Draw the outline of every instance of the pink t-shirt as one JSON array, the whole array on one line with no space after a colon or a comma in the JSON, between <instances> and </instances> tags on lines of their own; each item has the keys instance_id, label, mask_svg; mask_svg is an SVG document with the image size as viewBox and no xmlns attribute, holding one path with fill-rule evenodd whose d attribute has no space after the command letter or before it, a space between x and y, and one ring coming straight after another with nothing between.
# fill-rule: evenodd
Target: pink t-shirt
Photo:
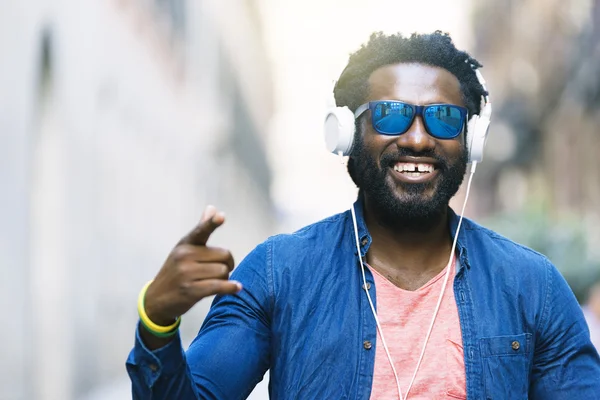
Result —
<instances>
[{"instance_id":1,"label":"pink t-shirt","mask_svg":"<svg viewBox=\"0 0 600 400\"><path fill-rule=\"evenodd\" d=\"M403 396L405 396L419 358L424 342L442 287L446 268L417 291L407 291L397 287L369 266L374 278L376 289L378 318L400 381ZM410 399L466 399L466 380L460 323L453 288L456 258L451 267L450 275L439 312L420 367L408 397ZM398 400L398 393L393 373L378 332L371 400Z\"/></svg>"}]
</instances>

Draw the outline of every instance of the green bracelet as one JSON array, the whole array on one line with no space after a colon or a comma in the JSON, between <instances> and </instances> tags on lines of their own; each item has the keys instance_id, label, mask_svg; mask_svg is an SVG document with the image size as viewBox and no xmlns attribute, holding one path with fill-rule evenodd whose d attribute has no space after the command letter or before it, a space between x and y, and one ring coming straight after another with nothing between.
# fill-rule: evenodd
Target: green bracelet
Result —
<instances>
[{"instance_id":1,"label":"green bracelet","mask_svg":"<svg viewBox=\"0 0 600 400\"><path fill-rule=\"evenodd\" d=\"M178 331L181 322L181 318L179 318L176 323L175 327L171 331L164 333L155 331L146 325L142 319L139 320L141 324L148 332L154 336L161 338L168 338L174 336Z\"/></svg>"}]
</instances>

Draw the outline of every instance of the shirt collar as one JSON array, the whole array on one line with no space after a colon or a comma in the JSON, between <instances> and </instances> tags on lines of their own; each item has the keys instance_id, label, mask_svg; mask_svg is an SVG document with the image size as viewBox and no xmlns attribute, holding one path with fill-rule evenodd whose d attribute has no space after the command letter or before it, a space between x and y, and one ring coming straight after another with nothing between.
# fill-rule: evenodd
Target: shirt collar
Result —
<instances>
[{"instance_id":1,"label":"shirt collar","mask_svg":"<svg viewBox=\"0 0 600 400\"><path fill-rule=\"evenodd\" d=\"M358 231L359 241L361 252L361 257L364 257L369 250L372 240L371 236L368 231L364 217L364 202L361 195L353 205L355 212ZM466 232L468 224L468 219L464 219L460 230L456 248L459 260L459 269L465 266L470 269L467 254L467 249L466 245L467 241L467 236ZM460 217L448 206L448 215L450 232L454 238ZM352 221L350 226L351 232L351 236L355 241ZM353 251L356 255L356 250Z\"/></svg>"},{"instance_id":2,"label":"shirt collar","mask_svg":"<svg viewBox=\"0 0 600 400\"><path fill-rule=\"evenodd\" d=\"M467 231L469 224L469 220L463 217L461 228L458 237L456 248L460 264L458 271L463 267L471 268L467 256ZM452 209L453 208L448 207L449 227L452 239L453 237L454 239L460 218Z\"/></svg>"}]
</instances>

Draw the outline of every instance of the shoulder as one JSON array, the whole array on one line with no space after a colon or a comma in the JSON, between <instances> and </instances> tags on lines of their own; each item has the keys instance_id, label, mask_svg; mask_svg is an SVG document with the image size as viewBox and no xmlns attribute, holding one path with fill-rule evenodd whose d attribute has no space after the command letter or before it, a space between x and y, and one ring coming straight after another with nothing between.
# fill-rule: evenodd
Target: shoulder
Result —
<instances>
[{"instance_id":1,"label":"shoulder","mask_svg":"<svg viewBox=\"0 0 600 400\"><path fill-rule=\"evenodd\" d=\"M518 243L490 229L484 227L471 220L465 218L463 222L469 259L473 259L475 263L480 263L498 269L502 269L511 272L518 270L519 275L528 274L541 275L545 275L551 272L554 267L546 256L528 247Z\"/></svg>"},{"instance_id":2,"label":"shoulder","mask_svg":"<svg viewBox=\"0 0 600 400\"><path fill-rule=\"evenodd\" d=\"M330 278L344 270L342 266L349 255L355 254L345 248L350 246L345 244L344 237L349 229L348 216L344 212L329 217L304 227L292 233L275 235L270 237L251 251L234 271L232 279L238 279L246 286L246 282L259 282L261 288L270 293L273 298L284 298L288 299L300 292L309 293L322 285L315 286L315 282L330 282Z\"/></svg>"},{"instance_id":3,"label":"shoulder","mask_svg":"<svg viewBox=\"0 0 600 400\"><path fill-rule=\"evenodd\" d=\"M485 299L494 298L493 307L498 310L517 309L523 311L515 321L528 321L526 325L539 327L546 324L550 317L554 302L558 298L562 299L561 307L577 307L577 303L568 285L558 270L546 256L532 249L471 221L465 221L465 237L472 293L479 299L479 304L485 303ZM509 326L511 321L501 320ZM487 310L486 313L492 314L494 310Z\"/></svg>"},{"instance_id":4,"label":"shoulder","mask_svg":"<svg viewBox=\"0 0 600 400\"><path fill-rule=\"evenodd\" d=\"M240 268L247 268L250 266L279 264L284 263L298 264L298 261L308 256L312 258L324 249L330 249L339 245L342 237L348 228L348 212L346 211L326 218L306 226L292 233L278 234L270 237L256 247L245 257L240 265Z\"/></svg>"}]
</instances>

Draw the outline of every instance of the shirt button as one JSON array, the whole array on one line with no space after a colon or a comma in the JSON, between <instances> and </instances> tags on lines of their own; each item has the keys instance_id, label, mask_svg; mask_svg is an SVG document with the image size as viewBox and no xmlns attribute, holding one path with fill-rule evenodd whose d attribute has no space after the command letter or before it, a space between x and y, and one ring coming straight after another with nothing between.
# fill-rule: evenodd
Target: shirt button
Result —
<instances>
[{"instance_id":1,"label":"shirt button","mask_svg":"<svg viewBox=\"0 0 600 400\"><path fill-rule=\"evenodd\" d=\"M362 285L363 289L368 290L370 290L371 286L371 285L368 281L367 283Z\"/></svg>"},{"instance_id":2,"label":"shirt button","mask_svg":"<svg viewBox=\"0 0 600 400\"><path fill-rule=\"evenodd\" d=\"M512 349L516 351L520 349L520 343L517 341L513 341L511 345Z\"/></svg>"},{"instance_id":3,"label":"shirt button","mask_svg":"<svg viewBox=\"0 0 600 400\"><path fill-rule=\"evenodd\" d=\"M155 364L153 363L149 365L149 367L152 372L156 372L158 370L158 366Z\"/></svg>"},{"instance_id":4,"label":"shirt button","mask_svg":"<svg viewBox=\"0 0 600 400\"><path fill-rule=\"evenodd\" d=\"M369 350L372 348L372 344L371 342L367 340L368 341L364 341L363 344L364 349Z\"/></svg>"},{"instance_id":5,"label":"shirt button","mask_svg":"<svg viewBox=\"0 0 600 400\"><path fill-rule=\"evenodd\" d=\"M366 237L362 239L361 243L363 246L367 245L368 241L368 237L367 239Z\"/></svg>"}]
</instances>

